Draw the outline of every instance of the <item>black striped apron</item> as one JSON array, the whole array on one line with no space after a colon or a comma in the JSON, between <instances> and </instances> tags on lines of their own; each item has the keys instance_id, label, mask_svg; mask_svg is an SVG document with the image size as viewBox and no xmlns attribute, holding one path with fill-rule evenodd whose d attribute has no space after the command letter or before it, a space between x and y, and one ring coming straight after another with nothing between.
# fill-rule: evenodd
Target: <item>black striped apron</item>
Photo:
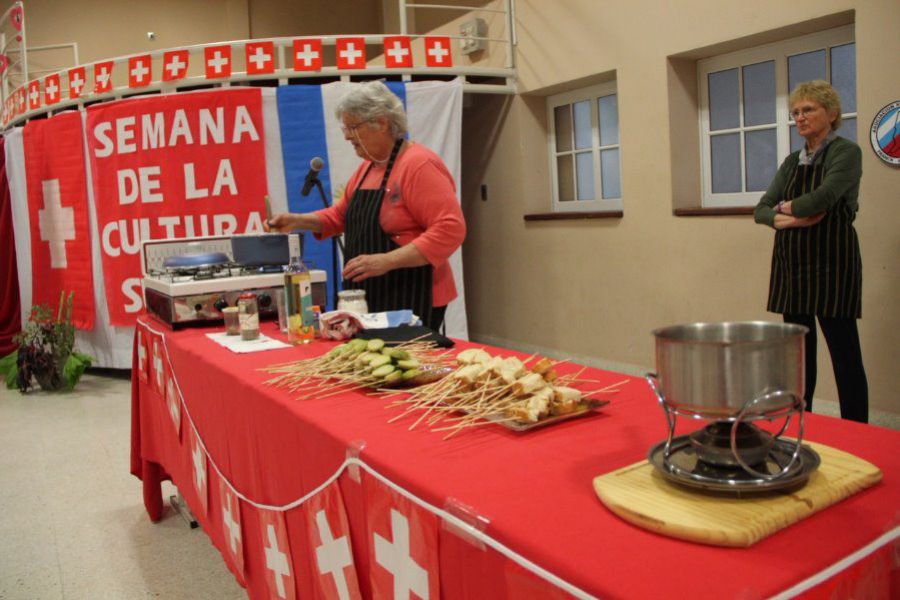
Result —
<instances>
[{"instance_id":1,"label":"black striped apron","mask_svg":"<svg viewBox=\"0 0 900 600\"><path fill-rule=\"evenodd\" d=\"M815 226L777 230L775 235L767 310L777 313L837 318L861 318L862 265L857 234L853 225L856 213L840 200ZM783 200L788 201L816 189L824 180L826 147L821 156L811 165L798 164L788 180L783 191Z\"/></svg>"},{"instance_id":2,"label":"black striped apron","mask_svg":"<svg viewBox=\"0 0 900 600\"><path fill-rule=\"evenodd\" d=\"M368 307L371 312L410 309L426 324L431 322L433 269L431 265L396 269L379 276L356 282L344 280L344 289L365 289ZM382 229L379 218L387 182L404 139L398 139L394 146L379 188L363 190L358 187L351 197L345 219L345 261L364 254L375 254L389 252L401 247ZM361 187L372 166L371 162L359 182Z\"/></svg>"}]
</instances>

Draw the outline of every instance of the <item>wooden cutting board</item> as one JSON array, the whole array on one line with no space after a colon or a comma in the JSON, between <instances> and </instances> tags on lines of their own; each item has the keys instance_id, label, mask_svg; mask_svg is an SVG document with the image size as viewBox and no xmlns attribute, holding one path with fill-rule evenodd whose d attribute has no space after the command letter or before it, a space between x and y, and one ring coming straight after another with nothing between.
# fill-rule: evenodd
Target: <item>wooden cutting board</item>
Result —
<instances>
[{"instance_id":1,"label":"wooden cutting board","mask_svg":"<svg viewBox=\"0 0 900 600\"><path fill-rule=\"evenodd\" d=\"M646 460L595 478L593 482L595 492L603 503L618 516L635 525L668 536L710 545L746 547L790 525L879 482L882 478L882 472L870 463L845 452L819 444L807 443L821 456L821 464L802 489L792 492L778 492L734 498L722 495L712 495L682 487L668 481Z\"/></svg>"}]
</instances>

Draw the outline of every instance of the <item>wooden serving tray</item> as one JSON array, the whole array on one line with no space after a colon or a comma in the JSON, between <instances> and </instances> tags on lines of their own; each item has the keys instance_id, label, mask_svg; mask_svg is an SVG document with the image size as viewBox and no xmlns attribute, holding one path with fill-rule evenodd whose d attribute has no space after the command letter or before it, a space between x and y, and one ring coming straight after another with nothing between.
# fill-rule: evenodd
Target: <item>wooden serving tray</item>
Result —
<instances>
[{"instance_id":1,"label":"wooden serving tray","mask_svg":"<svg viewBox=\"0 0 900 600\"><path fill-rule=\"evenodd\" d=\"M669 482L646 460L595 478L593 482L594 490L600 499L614 514L639 527L665 535L694 542L720 546L746 547L790 525L879 482L883 473L874 465L850 454L824 445L808 443L821 456L821 464L803 488L792 492L776 492L733 497L694 490Z\"/></svg>"}]
</instances>

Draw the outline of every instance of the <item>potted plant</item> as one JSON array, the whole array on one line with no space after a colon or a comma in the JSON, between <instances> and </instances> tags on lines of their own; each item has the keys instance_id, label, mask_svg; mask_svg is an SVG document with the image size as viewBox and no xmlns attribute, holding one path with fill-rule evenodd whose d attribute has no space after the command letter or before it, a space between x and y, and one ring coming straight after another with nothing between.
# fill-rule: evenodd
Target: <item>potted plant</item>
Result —
<instances>
[{"instance_id":1,"label":"potted plant","mask_svg":"<svg viewBox=\"0 0 900 600\"><path fill-rule=\"evenodd\" d=\"M17 387L23 394L33 387L32 379L36 380L41 389L49 391L72 390L84 371L94 362L92 357L74 351L75 328L71 321L74 291L67 295L62 291L55 320L50 308L44 304L34 306L28 320L20 333L13 339L19 346L17 350L0 360L0 375L5 376L7 387L12 390Z\"/></svg>"}]
</instances>

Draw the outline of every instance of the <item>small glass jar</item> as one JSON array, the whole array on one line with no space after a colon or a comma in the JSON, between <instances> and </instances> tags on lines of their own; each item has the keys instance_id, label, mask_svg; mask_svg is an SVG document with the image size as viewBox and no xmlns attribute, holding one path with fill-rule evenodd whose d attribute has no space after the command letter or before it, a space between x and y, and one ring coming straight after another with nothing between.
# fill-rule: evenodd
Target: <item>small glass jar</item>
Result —
<instances>
[{"instance_id":1,"label":"small glass jar","mask_svg":"<svg viewBox=\"0 0 900 600\"><path fill-rule=\"evenodd\" d=\"M337 309L342 310L351 311L359 313L369 313L367 302L365 296L365 290L359 289L349 289L338 292L338 298Z\"/></svg>"},{"instance_id":2,"label":"small glass jar","mask_svg":"<svg viewBox=\"0 0 900 600\"><path fill-rule=\"evenodd\" d=\"M240 331L242 340L249 341L258 339L260 334L259 325L259 317L257 299L256 294L248 292L240 295L237 304L239 313Z\"/></svg>"},{"instance_id":3,"label":"small glass jar","mask_svg":"<svg viewBox=\"0 0 900 600\"><path fill-rule=\"evenodd\" d=\"M239 308L235 306L229 306L223 308L221 312L223 313L224 322L227 335L238 335L241 333L240 329Z\"/></svg>"}]
</instances>

